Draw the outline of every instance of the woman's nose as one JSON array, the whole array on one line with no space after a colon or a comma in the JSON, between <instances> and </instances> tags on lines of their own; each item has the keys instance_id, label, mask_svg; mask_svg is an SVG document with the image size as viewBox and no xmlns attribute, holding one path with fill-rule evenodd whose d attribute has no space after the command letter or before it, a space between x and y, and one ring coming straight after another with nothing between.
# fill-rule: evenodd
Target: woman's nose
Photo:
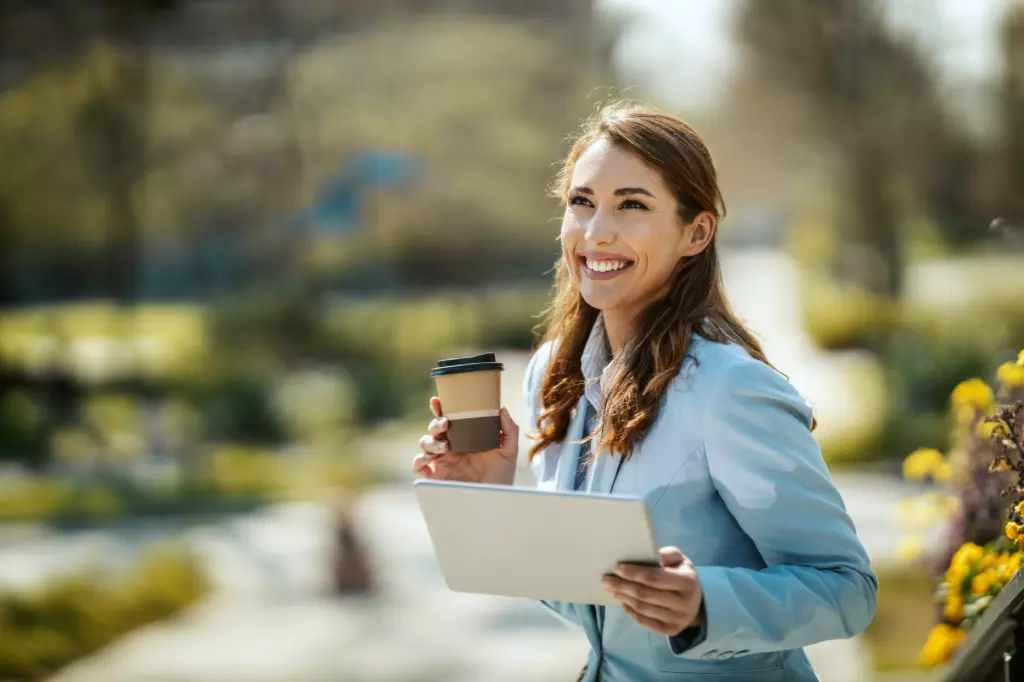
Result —
<instances>
[{"instance_id":1,"label":"woman's nose","mask_svg":"<svg viewBox=\"0 0 1024 682\"><path fill-rule=\"evenodd\" d=\"M587 223L585 236L588 241L595 244L606 244L614 241L616 233L613 217L605 213L602 209L598 209L592 216L589 222Z\"/></svg>"}]
</instances>

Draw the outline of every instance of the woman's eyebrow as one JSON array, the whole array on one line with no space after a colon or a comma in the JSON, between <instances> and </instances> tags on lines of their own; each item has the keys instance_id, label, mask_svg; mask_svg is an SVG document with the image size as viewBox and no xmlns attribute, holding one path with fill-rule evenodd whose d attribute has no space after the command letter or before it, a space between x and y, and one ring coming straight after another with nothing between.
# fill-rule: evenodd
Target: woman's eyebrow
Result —
<instances>
[{"instance_id":1,"label":"woman's eyebrow","mask_svg":"<svg viewBox=\"0 0 1024 682\"><path fill-rule=\"evenodd\" d=\"M639 187L627 187L623 188L619 188L612 193L617 196L623 196L636 194L640 194L648 196L652 198L657 198L649 190ZM579 186L571 188L570 193L578 193L588 195L593 195L594 191L590 188L586 186Z\"/></svg>"},{"instance_id":2,"label":"woman's eyebrow","mask_svg":"<svg viewBox=\"0 0 1024 682\"><path fill-rule=\"evenodd\" d=\"M646 195L652 198L656 197L649 191L640 187L627 187L625 188L621 188L614 191L614 195L619 196L638 194Z\"/></svg>"}]
</instances>

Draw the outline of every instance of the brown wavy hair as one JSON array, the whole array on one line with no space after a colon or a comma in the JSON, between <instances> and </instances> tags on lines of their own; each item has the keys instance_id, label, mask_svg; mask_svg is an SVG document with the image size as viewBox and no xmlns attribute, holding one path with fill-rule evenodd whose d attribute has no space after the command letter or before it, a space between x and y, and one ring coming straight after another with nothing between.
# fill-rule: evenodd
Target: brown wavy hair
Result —
<instances>
[{"instance_id":1,"label":"brown wavy hair","mask_svg":"<svg viewBox=\"0 0 1024 682\"><path fill-rule=\"evenodd\" d=\"M679 262L664 296L650 303L637 320L636 334L617 354L617 371L602 401L602 423L587 439L601 437L596 453L606 448L627 458L652 425L658 413L659 404L686 359L692 333L714 342L739 344L755 358L770 365L759 342L731 310L724 292L715 237L701 253ZM689 223L705 210L722 219L726 211L711 154L698 133L689 124L671 115L642 105L615 103L605 107L584 124L552 186L552 194L565 203L574 165L583 152L601 137L620 149L631 151L659 173L678 201L680 219ZM546 340L555 340L555 351L539 391L543 410L536 425L538 435L529 454L530 460L543 449L566 438L570 420L585 388L580 359L599 311L586 303L572 280L564 256L556 264L555 295L546 312Z\"/></svg>"}]
</instances>

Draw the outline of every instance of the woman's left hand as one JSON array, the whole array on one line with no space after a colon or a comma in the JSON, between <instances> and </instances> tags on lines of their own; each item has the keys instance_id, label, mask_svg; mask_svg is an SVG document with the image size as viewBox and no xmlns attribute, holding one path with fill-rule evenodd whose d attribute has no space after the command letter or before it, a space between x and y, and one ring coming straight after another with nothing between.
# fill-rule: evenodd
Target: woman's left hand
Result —
<instances>
[{"instance_id":1,"label":"woman's left hand","mask_svg":"<svg viewBox=\"0 0 1024 682\"><path fill-rule=\"evenodd\" d=\"M693 563L676 547L665 547L660 550L661 567L655 567L632 564L619 564L613 574L606 576L603 581L604 589L620 602L629 617L645 628L661 635L675 636L688 627L700 625L699 617L702 600L702 591Z\"/></svg>"}]
</instances>

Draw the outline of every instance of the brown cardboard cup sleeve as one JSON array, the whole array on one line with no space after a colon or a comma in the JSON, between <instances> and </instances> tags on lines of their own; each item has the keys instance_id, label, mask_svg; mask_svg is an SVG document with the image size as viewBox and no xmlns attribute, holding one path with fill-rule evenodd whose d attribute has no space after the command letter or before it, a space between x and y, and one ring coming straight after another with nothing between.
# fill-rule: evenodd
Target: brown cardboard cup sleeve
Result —
<instances>
[{"instance_id":1,"label":"brown cardboard cup sleeve","mask_svg":"<svg viewBox=\"0 0 1024 682\"><path fill-rule=\"evenodd\" d=\"M472 412L450 413L446 415L449 422L447 436L451 452L455 453L476 452L497 449L500 444L500 410L481 410Z\"/></svg>"},{"instance_id":2,"label":"brown cardboard cup sleeve","mask_svg":"<svg viewBox=\"0 0 1024 682\"><path fill-rule=\"evenodd\" d=\"M432 374L435 380L444 415L449 421L447 436L450 453L463 453L493 450L500 445L500 383L503 365L496 361L494 352L480 355L439 361Z\"/></svg>"}]
</instances>

